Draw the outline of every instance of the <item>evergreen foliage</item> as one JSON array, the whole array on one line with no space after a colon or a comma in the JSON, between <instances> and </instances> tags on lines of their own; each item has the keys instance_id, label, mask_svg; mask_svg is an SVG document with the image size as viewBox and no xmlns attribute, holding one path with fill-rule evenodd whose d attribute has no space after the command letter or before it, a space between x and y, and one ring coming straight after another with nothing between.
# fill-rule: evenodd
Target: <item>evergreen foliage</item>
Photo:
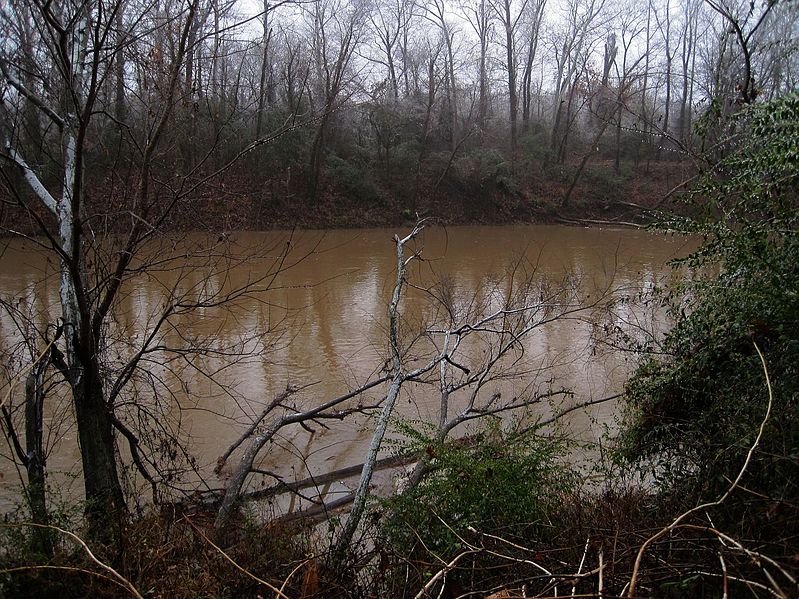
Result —
<instances>
[{"instance_id":1,"label":"evergreen foliage","mask_svg":"<svg viewBox=\"0 0 799 599\"><path fill-rule=\"evenodd\" d=\"M733 122L738 146L706 173L687 199L702 214L698 217L672 218L663 225L681 234L700 236L704 243L676 266L686 269L684 282L661 295L676 323L662 342L642 364L628 383L628 428L624 435L623 449L628 458L652 464L661 489L690 502L700 497L713 499L726 489L740 468L765 413L768 396L763 371L754 344L762 349L774 389L773 415L743 485L752 492L748 497L765 499L758 507L746 500L728 509L730 518L746 528L756 523L762 536L771 526L780 527L786 523L768 510L794 504L798 494L799 464L799 250L797 198L799 187L799 97L796 93L742 110Z\"/></svg>"},{"instance_id":2,"label":"evergreen foliage","mask_svg":"<svg viewBox=\"0 0 799 599\"><path fill-rule=\"evenodd\" d=\"M566 444L552 437L539 437L532 434L512 436L502 432L498 425L492 424L471 443L440 444L422 432L406 427L403 433L414 447L430 456L433 471L412 489L383 501L386 514L381 523L381 532L390 547L399 554L424 559L431 553L445 560L453 559L462 549L461 537L474 537L475 533L484 532L503 535L507 539L546 539L551 519L564 505L564 499L577 489L577 474L562 460L567 450Z\"/></svg>"}]
</instances>

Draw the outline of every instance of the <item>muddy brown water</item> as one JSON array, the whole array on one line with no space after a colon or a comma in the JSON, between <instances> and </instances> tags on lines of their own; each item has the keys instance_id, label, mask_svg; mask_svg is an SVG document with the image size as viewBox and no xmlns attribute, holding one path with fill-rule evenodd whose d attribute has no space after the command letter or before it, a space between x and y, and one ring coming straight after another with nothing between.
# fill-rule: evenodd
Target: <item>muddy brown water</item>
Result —
<instances>
[{"instance_id":1,"label":"muddy brown water","mask_svg":"<svg viewBox=\"0 0 799 599\"><path fill-rule=\"evenodd\" d=\"M378 229L228 234L209 254L194 251L208 243L209 237L193 235L152 251L154 257L187 255L187 261L163 263L152 276L140 277L125 288L107 332L106 354L113 373L141 346L169 297L181 294L187 302L200 300L208 305L173 317L157 338L159 346L202 346L206 350L195 355L157 350L146 355L141 372L120 397L123 412L133 422L141 412L132 403L150 411L164 430L179 431L208 487L223 487L236 455L217 476L212 472L218 458L271 400L289 385L306 387L292 399L301 409L340 395L382 373L388 353L387 308L395 278L396 258L393 236L408 231ZM507 288L508 266L525 257L525 268L551 289L565 278L577 283L582 301L594 301L610 287L616 297L630 297L609 315L597 307L536 329L523 340L524 353L503 371L503 378L486 385L480 396L504 396L567 387L575 393L535 406L523 415L528 421L578 403L619 393L633 365L629 355L609 351L596 334L616 325L633 334L668 326L663 315L653 314L634 300L637 294L675 275L665 263L691 249L689 240L644 231L556 226L442 227L425 230L413 246L424 260L412 263L408 278L417 288L408 290L402 304L405 340L428 325L436 312L427 291L436 281L448 280L454 305L464 307L476 298L489 306ZM257 468L294 480L361 463L371 435L370 419L358 417L312 425L313 433L298 426L288 427L264 449ZM54 322L59 310L57 268L29 241L10 241L0 257L0 294L40 324ZM49 481L53 498L80 498L79 452L69 404L55 389L47 407ZM408 384L400 398L396 419L423 431L423 422L438 422L439 397L436 384ZM612 402L573 412L564 421L569 436L591 441L612 426L619 408ZM21 337L11 316L0 312L0 347L3 351L2 396L9 392L8 378L31 358L16 344ZM20 479L5 442L0 459L0 510L10 510L20 499ZM233 298L225 310L211 304L223 294L252 282L254 292ZM408 359L422 360L434 346L429 341L416 343ZM193 474L176 474L175 484L203 488ZM482 351L476 342L463 355L463 360L477 365ZM384 388L377 387L360 400L366 405L378 400ZM384 453L394 449L402 434L394 427ZM171 448L159 444L157 428L149 430L154 445L169 455ZM223 251L248 258L236 263L219 258ZM17 385L9 397L18 407L24 385ZM332 485L330 493L341 492L355 483L351 480ZM254 476L252 485L272 484L269 476ZM143 497L147 496L139 479L127 477ZM278 263L287 268L275 277L267 276ZM390 485L390 474L382 473L376 484ZM464 425L456 434L466 434L474 429ZM280 259L285 248L290 248L287 260Z\"/></svg>"}]
</instances>

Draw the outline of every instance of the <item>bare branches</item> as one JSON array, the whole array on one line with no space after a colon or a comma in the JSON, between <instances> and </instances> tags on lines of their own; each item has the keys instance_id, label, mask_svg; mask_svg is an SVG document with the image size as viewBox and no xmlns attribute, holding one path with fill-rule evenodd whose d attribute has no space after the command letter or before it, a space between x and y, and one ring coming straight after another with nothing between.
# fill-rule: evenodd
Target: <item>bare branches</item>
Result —
<instances>
[{"instance_id":1,"label":"bare branches","mask_svg":"<svg viewBox=\"0 0 799 599\"><path fill-rule=\"evenodd\" d=\"M430 578L430 579L415 596L415 599L420 599L425 596L432 587L449 572L455 567L457 563L467 556L480 552L480 548L470 548L460 553L447 563Z\"/></svg>"},{"instance_id":2,"label":"bare branches","mask_svg":"<svg viewBox=\"0 0 799 599\"><path fill-rule=\"evenodd\" d=\"M6 144L7 158L15 164L19 168L22 173L23 177L34 193L47 209L55 216L58 210L58 204L36 174L27 163L19 152L8 141Z\"/></svg>"},{"instance_id":3,"label":"bare branches","mask_svg":"<svg viewBox=\"0 0 799 599\"><path fill-rule=\"evenodd\" d=\"M283 413L275 418L264 431L252 438L248 447L243 453L238 466L228 485L215 522L215 527L218 531L224 529L241 492L246 479L252 471L253 463L261 450L282 428L294 424L300 424L321 419L342 419L351 414L361 412L366 408L359 406L343 409L335 409L345 402L387 381L389 377L384 376L365 384L353 391L325 402L320 405L300 412L295 405L282 407ZM273 402L271 411L283 402ZM244 436L233 444L239 446L246 436Z\"/></svg>"},{"instance_id":4,"label":"bare branches","mask_svg":"<svg viewBox=\"0 0 799 599\"><path fill-rule=\"evenodd\" d=\"M292 395L298 392L300 388L289 386L285 390L271 401L263 411L259 417L255 419L250 427L218 458L215 472L219 472L233 452L248 438L252 435L266 416L279 406L283 408L282 403Z\"/></svg>"},{"instance_id":5,"label":"bare branches","mask_svg":"<svg viewBox=\"0 0 799 599\"><path fill-rule=\"evenodd\" d=\"M424 221L418 221L410 233L402 239L395 235L396 255L396 279L389 308L389 319L390 323L389 336L391 367L391 382L367 452L367 456L355 494L354 505L338 538L334 550L334 560L337 566L341 564L363 514L375 464L391 417L402 386L408 380L416 377L432 369L442 358L438 356L434 357L425 365L411 372L404 372L401 350L399 344L399 302L405 282L406 269L410 261L418 257L417 252L405 258L405 245L415 238L424 228Z\"/></svg>"},{"instance_id":6,"label":"bare branches","mask_svg":"<svg viewBox=\"0 0 799 599\"><path fill-rule=\"evenodd\" d=\"M114 580L129 591L132 595L138 599L143 599L143 596L140 594L132 583L113 568L100 560L96 557L84 540L77 535L69 531L56 526L25 522L26 523L10 524L6 523L0 524L0 527L10 528L11 527L29 527L46 529L55 531L68 537L82 548L90 560L111 576Z\"/></svg>"},{"instance_id":7,"label":"bare branches","mask_svg":"<svg viewBox=\"0 0 799 599\"><path fill-rule=\"evenodd\" d=\"M65 126L65 120L51 108L37 95L33 92L25 87L14 75L10 70L6 60L0 57L0 70L8 83L13 87L26 99L34 104L36 108L46 115L57 127L62 128Z\"/></svg>"}]
</instances>

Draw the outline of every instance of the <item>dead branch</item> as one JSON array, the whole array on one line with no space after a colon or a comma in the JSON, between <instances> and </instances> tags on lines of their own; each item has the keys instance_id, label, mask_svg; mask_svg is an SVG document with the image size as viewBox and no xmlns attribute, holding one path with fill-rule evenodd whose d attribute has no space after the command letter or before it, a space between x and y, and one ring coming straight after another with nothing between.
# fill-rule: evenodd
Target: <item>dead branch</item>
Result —
<instances>
[{"instance_id":1,"label":"dead branch","mask_svg":"<svg viewBox=\"0 0 799 599\"><path fill-rule=\"evenodd\" d=\"M187 521L195 531L199 535L219 553L238 570L258 583L265 586L284 599L290 599L283 591L270 583L260 578L241 566L234 560L222 549L218 546L201 531L194 523L187 519Z\"/></svg>"},{"instance_id":2,"label":"dead branch","mask_svg":"<svg viewBox=\"0 0 799 599\"><path fill-rule=\"evenodd\" d=\"M363 406L344 410L333 410L339 405L385 382L390 377L386 375L369 382L350 392L305 411L290 410L284 407L284 411L282 415L276 417L266 430L252 438L250 444L243 454L236 470L228 485L214 525L218 532L226 526L235 504L239 497L246 478L251 473L254 461L261 450L281 429L289 425L312 421L316 419L327 418L341 419L352 413L363 411Z\"/></svg>"},{"instance_id":3,"label":"dead branch","mask_svg":"<svg viewBox=\"0 0 799 599\"><path fill-rule=\"evenodd\" d=\"M34 522L23 522L19 523L2 523L0 526L5 528L30 527L53 530L67 536L75 542L80 545L91 561L110 574L119 584L127 589L132 595L138 599L144 599L132 583L113 568L100 560L96 557L85 542L77 535L69 531L53 525L33 523Z\"/></svg>"},{"instance_id":4,"label":"dead branch","mask_svg":"<svg viewBox=\"0 0 799 599\"><path fill-rule=\"evenodd\" d=\"M252 435L263 420L267 415L284 401L299 390L299 388L289 385L286 389L275 397L262 412L260 416L256 418L248 429L235 441L230 446L217 460L217 464L214 469L214 473L218 474L232 453L248 438Z\"/></svg>"},{"instance_id":5,"label":"dead branch","mask_svg":"<svg viewBox=\"0 0 799 599\"><path fill-rule=\"evenodd\" d=\"M414 379L431 370L443 359L443 355L435 356L425 365L411 372L404 372L399 341L399 304L405 281L406 268L411 261L419 256L415 253L406 259L404 252L405 245L416 237L424 228L424 220L420 220L406 237L401 239L395 235L397 266L396 280L389 308L389 317L390 321L389 336L391 359L391 383L388 391L369 446L367 456L355 494L354 504L340 535L336 542L334 550L334 562L339 565L359 524L364 511L369 488L378 454L401 388L406 381Z\"/></svg>"}]
</instances>

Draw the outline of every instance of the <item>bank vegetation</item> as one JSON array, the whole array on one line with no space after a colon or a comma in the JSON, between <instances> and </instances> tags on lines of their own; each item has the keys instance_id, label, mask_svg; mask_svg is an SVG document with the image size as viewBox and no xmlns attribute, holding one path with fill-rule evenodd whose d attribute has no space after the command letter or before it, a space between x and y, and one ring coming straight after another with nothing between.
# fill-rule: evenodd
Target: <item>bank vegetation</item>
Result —
<instances>
[{"instance_id":1,"label":"bank vegetation","mask_svg":"<svg viewBox=\"0 0 799 599\"><path fill-rule=\"evenodd\" d=\"M19 468L23 503L2 525L0 588L5 596L329 597L796 597L799 572L797 353L797 197L799 101L795 93L796 6L792 2L648 4L634 7L598 0L463 3L298 1L267 3L252 17L234 2L50 2L9 2L0 9L6 42L1 49L3 227L49 257L47 274L58 286L58 304L42 315L20 298L0 296L16 344L1 348L4 384L0 406L8 459ZM188 335L181 324L198 313L237 315L247 299L266 304L282 273L307 256L290 243L242 250L231 243L230 228L306 224L394 223L408 221L407 232L394 238L396 266L386 325L385 358L369 380L339 396L309 401L301 384L268 399L217 464L234 472L223 490L210 487L174 414L175 392L155 363L178 375L209 357L232 361L268 356L279 322L232 341ZM527 220L539 215L572 222L638 222L642 208L660 208L660 227L702 239L701 247L680 262L681 282L637 298L619 298L612 287L589 290L574 272L553 280L524 258L512 261L495 283L466 299L444 277L424 286L413 276L424 263L423 231L437 222ZM674 325L667 333L597 325L596 344L627 354L638 364L621 397L625 410L617 431L601 440L593 465L573 464L580 450L561 427L558 400L572 391L525 371L524 342L553 320L590 319L632 299L667 311ZM288 482L258 469L257 458L288 427L318 428L353 416L367 417L372 440L363 463L329 476L358 476L353 492L334 506L304 491L316 482ZM48 411L57 402L76 421L84 501L59 503L47 479ZM134 339L117 333L129 290L166 272L177 276ZM431 422L400 422L394 410L399 396L413 385L433 392L440 410ZM405 466L402 488L379 497L372 492L375 470ZM412 290L428 298L424 322L403 313L403 297ZM242 282L224 277L232 267L258 258L268 265ZM264 509L264 500L287 494L304 507L298 512ZM390 459L379 459L390 427L404 434ZM494 382L512 379L524 383L513 397L491 392ZM213 231L191 246L181 245L180 232ZM256 477L274 478L274 487L255 489ZM210 286L206 272L218 273L226 284ZM137 481L148 489L148 503L135 490Z\"/></svg>"}]
</instances>

